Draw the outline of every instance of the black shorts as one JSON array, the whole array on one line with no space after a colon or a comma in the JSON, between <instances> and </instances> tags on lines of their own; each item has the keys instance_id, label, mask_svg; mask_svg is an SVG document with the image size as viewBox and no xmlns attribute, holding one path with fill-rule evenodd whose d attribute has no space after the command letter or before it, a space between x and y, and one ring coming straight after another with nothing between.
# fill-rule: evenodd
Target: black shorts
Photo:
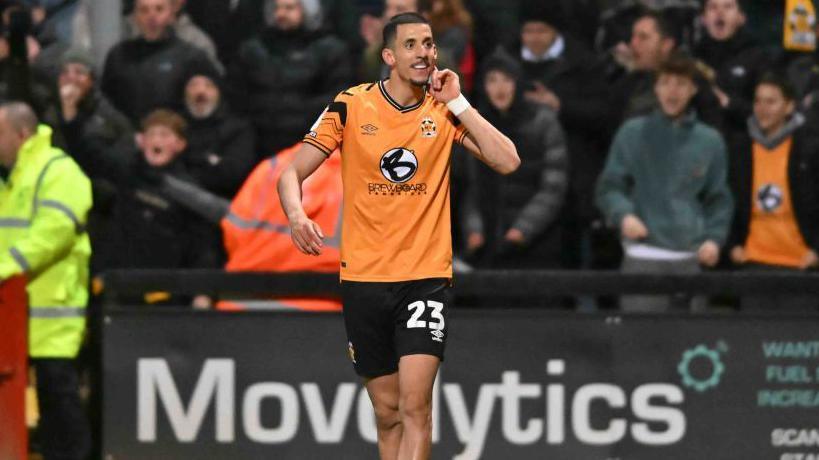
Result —
<instances>
[{"instance_id":1,"label":"black shorts","mask_svg":"<svg viewBox=\"0 0 819 460\"><path fill-rule=\"evenodd\" d=\"M357 375L370 378L391 374L397 371L400 357L413 354L424 354L436 356L442 361L449 329L448 312L451 302L450 283L448 279L438 278L399 282L342 282L342 295L344 318L348 340L348 351Z\"/></svg>"}]
</instances>

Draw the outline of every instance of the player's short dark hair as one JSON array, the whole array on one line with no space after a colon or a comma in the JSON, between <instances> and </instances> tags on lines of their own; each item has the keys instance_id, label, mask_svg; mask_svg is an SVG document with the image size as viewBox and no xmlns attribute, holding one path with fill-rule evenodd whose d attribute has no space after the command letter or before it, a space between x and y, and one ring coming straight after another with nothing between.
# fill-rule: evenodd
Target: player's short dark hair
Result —
<instances>
[{"instance_id":1,"label":"player's short dark hair","mask_svg":"<svg viewBox=\"0 0 819 460\"><path fill-rule=\"evenodd\" d=\"M768 72L759 79L756 85L757 88L762 85L768 85L776 87L779 89L786 100L791 101L796 100L796 91L794 86L789 79L780 73L774 72Z\"/></svg>"},{"instance_id":2,"label":"player's short dark hair","mask_svg":"<svg viewBox=\"0 0 819 460\"><path fill-rule=\"evenodd\" d=\"M676 43L678 40L678 31L674 24L660 11L652 9L643 9L635 22L645 19L649 19L653 21L660 36L665 39L673 39Z\"/></svg>"},{"instance_id":3,"label":"player's short dark hair","mask_svg":"<svg viewBox=\"0 0 819 460\"><path fill-rule=\"evenodd\" d=\"M384 26L382 34L383 44L383 48L388 48L396 38L398 26L408 24L425 24L429 25L429 21L425 17L418 13L414 12L405 12L397 15L391 18L388 23Z\"/></svg>"},{"instance_id":4,"label":"player's short dark hair","mask_svg":"<svg viewBox=\"0 0 819 460\"><path fill-rule=\"evenodd\" d=\"M656 72L656 77L658 78L663 75L671 75L685 77L695 82L701 77L696 61L689 57L689 56L679 53L673 55L659 66Z\"/></svg>"}]
</instances>

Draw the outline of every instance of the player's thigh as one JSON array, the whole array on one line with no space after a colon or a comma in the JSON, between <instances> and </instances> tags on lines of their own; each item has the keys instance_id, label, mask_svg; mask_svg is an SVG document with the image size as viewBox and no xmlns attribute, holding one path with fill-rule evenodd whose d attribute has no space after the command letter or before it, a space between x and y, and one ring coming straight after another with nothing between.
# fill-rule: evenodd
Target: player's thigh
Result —
<instances>
[{"instance_id":1,"label":"player's thigh","mask_svg":"<svg viewBox=\"0 0 819 460\"><path fill-rule=\"evenodd\" d=\"M449 334L449 310L451 306L451 294L448 279L428 279L408 282L403 285L401 294L395 308L395 344L396 352L399 358L406 355L423 354L434 356L443 361L446 342Z\"/></svg>"},{"instance_id":2,"label":"player's thigh","mask_svg":"<svg viewBox=\"0 0 819 460\"><path fill-rule=\"evenodd\" d=\"M402 356L399 361L399 370L398 374L400 397L400 404L403 412L424 414L431 409L433 385L441 362L438 357L427 354L414 354Z\"/></svg>"},{"instance_id":3,"label":"player's thigh","mask_svg":"<svg viewBox=\"0 0 819 460\"><path fill-rule=\"evenodd\" d=\"M364 384L374 408L377 417L379 422L388 424L392 421L397 422L397 414L399 407L399 383L398 372L364 380Z\"/></svg>"}]
</instances>

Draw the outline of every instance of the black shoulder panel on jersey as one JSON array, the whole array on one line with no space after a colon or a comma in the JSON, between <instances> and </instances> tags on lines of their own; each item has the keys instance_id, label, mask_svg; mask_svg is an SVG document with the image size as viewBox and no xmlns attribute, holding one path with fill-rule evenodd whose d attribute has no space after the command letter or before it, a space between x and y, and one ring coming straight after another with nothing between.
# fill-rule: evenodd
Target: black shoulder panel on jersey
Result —
<instances>
[{"instance_id":1,"label":"black shoulder panel on jersey","mask_svg":"<svg viewBox=\"0 0 819 460\"><path fill-rule=\"evenodd\" d=\"M345 90L341 93L348 96L353 96L353 94Z\"/></svg>"},{"instance_id":2,"label":"black shoulder panel on jersey","mask_svg":"<svg viewBox=\"0 0 819 460\"><path fill-rule=\"evenodd\" d=\"M327 110L328 113L334 112L339 114L342 126L346 126L347 110L347 104L344 102L339 102L337 101L330 104Z\"/></svg>"}]
</instances>

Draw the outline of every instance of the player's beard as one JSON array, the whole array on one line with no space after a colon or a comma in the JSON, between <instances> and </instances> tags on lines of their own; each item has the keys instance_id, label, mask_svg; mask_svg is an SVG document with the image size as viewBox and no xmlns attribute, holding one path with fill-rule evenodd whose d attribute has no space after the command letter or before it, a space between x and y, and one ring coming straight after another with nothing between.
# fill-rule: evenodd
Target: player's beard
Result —
<instances>
[{"instance_id":1,"label":"player's beard","mask_svg":"<svg viewBox=\"0 0 819 460\"><path fill-rule=\"evenodd\" d=\"M429 81L428 79L424 80L418 80L410 79L410 83L414 86L419 87L423 87L427 86Z\"/></svg>"}]
</instances>

